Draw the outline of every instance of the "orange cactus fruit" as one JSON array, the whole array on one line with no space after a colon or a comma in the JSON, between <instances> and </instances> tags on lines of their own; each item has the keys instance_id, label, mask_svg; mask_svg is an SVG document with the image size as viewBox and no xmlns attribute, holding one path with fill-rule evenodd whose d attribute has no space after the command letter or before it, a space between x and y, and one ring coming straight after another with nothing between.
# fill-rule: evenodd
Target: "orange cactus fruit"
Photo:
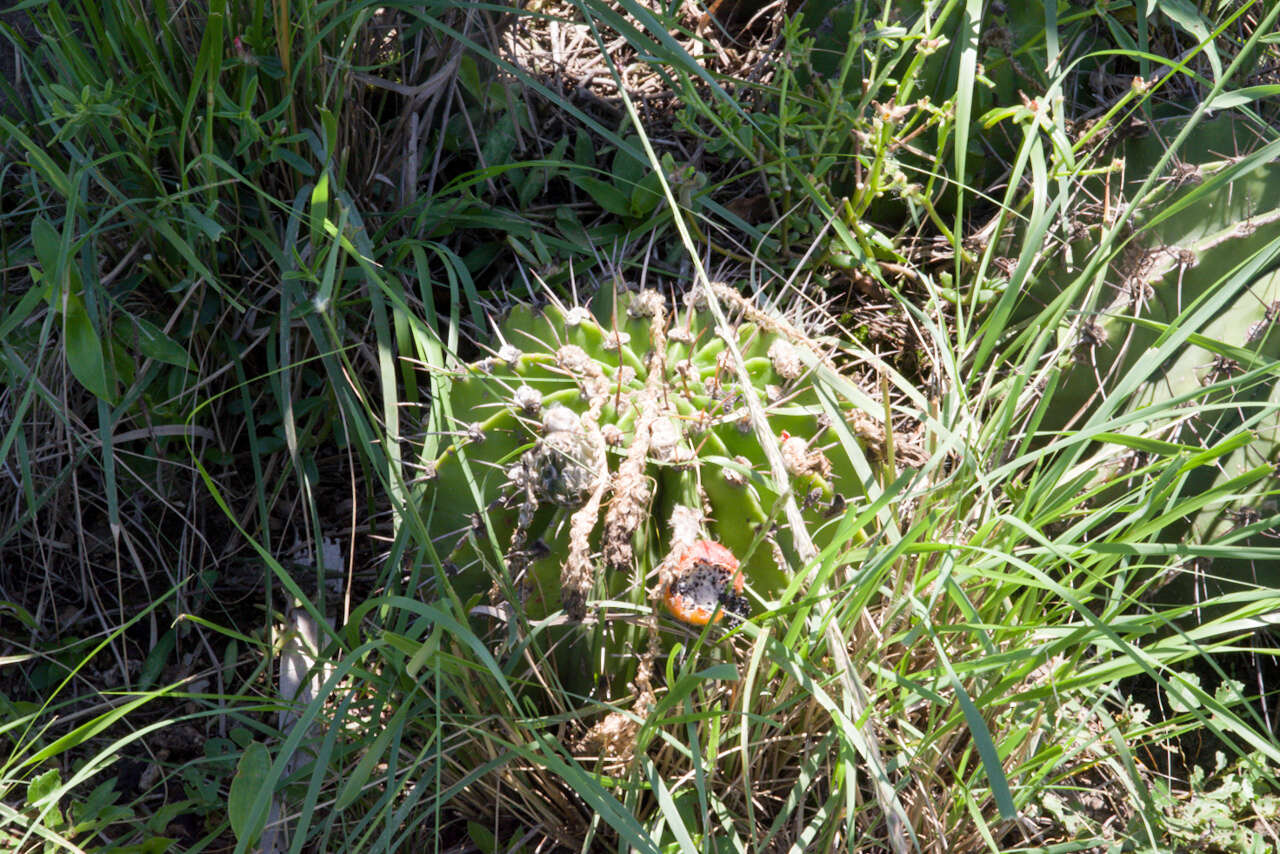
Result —
<instances>
[{"instance_id":1,"label":"orange cactus fruit","mask_svg":"<svg viewBox=\"0 0 1280 854\"><path fill-rule=\"evenodd\" d=\"M739 619L746 617L749 611L747 599L742 594L744 583L738 560L726 547L714 541L699 540L690 544L679 545L672 561L672 578L664 592L664 599L669 610L679 620L697 626L704 626L719 619L726 612Z\"/></svg>"}]
</instances>

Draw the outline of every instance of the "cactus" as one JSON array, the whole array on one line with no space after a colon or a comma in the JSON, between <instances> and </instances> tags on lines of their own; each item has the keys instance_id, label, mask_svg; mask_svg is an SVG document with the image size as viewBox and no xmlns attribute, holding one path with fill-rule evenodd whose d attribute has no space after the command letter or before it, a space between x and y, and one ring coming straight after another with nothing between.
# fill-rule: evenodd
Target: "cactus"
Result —
<instances>
[{"instance_id":1,"label":"cactus","mask_svg":"<svg viewBox=\"0 0 1280 854\"><path fill-rule=\"evenodd\" d=\"M1213 153L1236 149L1235 128L1228 118L1199 124L1180 152L1180 164L1173 178L1150 196L1132 218L1136 225L1150 222L1111 263L1107 288L1093 298L1100 304L1086 304L1069 314L1058 334L1064 376L1046 413L1045 428L1060 428L1116 384L1163 335L1166 326L1222 288L1224 275L1259 251L1267 251L1280 234L1280 210L1272 202L1280 192L1280 169L1261 158L1251 158L1258 168L1242 170L1206 194L1201 186L1245 158L1221 161ZM1242 333L1251 327L1258 330L1271 301L1265 296L1266 284L1248 282L1212 323L1223 333L1221 341L1242 349L1256 345ZM1159 401L1171 387L1184 391L1195 387L1205 375L1205 368L1195 366L1211 362L1213 354L1202 350L1191 360L1182 360L1175 374L1159 373L1127 407ZM1142 183L1164 150L1157 137L1131 141L1125 151L1129 188ZM1071 281L1080 270L1070 271L1060 259L1049 263L1031 286L1028 306L1044 305L1058 295L1061 283ZM1077 259L1091 247L1083 240L1072 248ZM1195 192L1189 206L1180 200Z\"/></svg>"},{"instance_id":2,"label":"cactus","mask_svg":"<svg viewBox=\"0 0 1280 854\"><path fill-rule=\"evenodd\" d=\"M1280 447L1280 385L1275 367L1280 352L1280 238L1280 171L1264 150L1250 157L1222 161L1213 152L1234 150L1233 124L1225 119L1205 123L1189 136L1176 177L1136 214L1154 223L1135 238L1135 246L1113 270L1123 285L1103 310L1076 312L1060 332L1063 377L1041 427L1050 429L1077 422L1105 399L1109 408L1100 417L1121 417L1125 434L1168 441L1186 448L1212 448L1235 436L1235 444L1188 474L1179 491L1195 505L1216 495L1205 508L1167 525L1156 534L1163 542L1211 543L1274 514L1274 472ZM1147 465L1150 455L1116 446L1100 453L1114 462L1096 469L1093 484L1113 483L1116 488L1098 492L1099 501L1113 500L1134 471ZM1248 562L1218 560L1212 574L1239 582L1276 584L1275 571ZM1144 177L1161 150L1157 141L1132 146L1127 153L1131 172ZM1175 601L1191 601L1194 592L1185 578L1163 594ZM1235 545L1263 545L1271 531L1263 530ZM1216 186L1201 186L1229 167L1235 174ZM1157 363L1151 355L1157 346L1168 353ZM1178 204L1188 193L1196 193L1190 206ZM1059 278L1051 267L1045 280Z\"/></svg>"},{"instance_id":3,"label":"cactus","mask_svg":"<svg viewBox=\"0 0 1280 854\"><path fill-rule=\"evenodd\" d=\"M685 603L670 612L714 618L707 605L740 615L746 608L743 586L766 602L785 588L789 537L774 528L776 494L742 396L758 394L810 526L821 541L849 499L865 492L845 447L836 441L815 388L814 369L835 370L820 345L789 322L767 314L726 285L711 286L727 310L733 337L743 356L751 389L742 388L701 290L673 309L657 291L597 295L593 306L514 307L498 325L493 355L455 368L449 397L456 437L427 468L434 474L423 500L434 502L429 529L460 568L453 585L467 602L486 591L516 595L531 618L563 611L580 620L597 593L647 606L655 567L668 602ZM825 411L838 412L866 451L878 452L878 426L858 410L841 403ZM681 574L684 564L701 568L696 577ZM488 570L502 566L511 573L507 578Z\"/></svg>"}]
</instances>

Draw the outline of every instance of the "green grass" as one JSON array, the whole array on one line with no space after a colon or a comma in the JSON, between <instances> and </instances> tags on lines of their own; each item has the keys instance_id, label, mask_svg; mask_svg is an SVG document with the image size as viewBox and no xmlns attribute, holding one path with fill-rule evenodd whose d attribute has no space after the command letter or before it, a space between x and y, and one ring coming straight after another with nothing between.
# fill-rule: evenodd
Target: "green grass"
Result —
<instances>
[{"instance_id":1,"label":"green grass","mask_svg":"<svg viewBox=\"0 0 1280 854\"><path fill-rule=\"evenodd\" d=\"M16 851L415 850L530 850L1263 851L1275 845L1278 812L1274 672L1278 276L1276 18L1268 3L1055 5L810 3L752 26L629 1L527 6L223 1L178 7L49 1L28 9L42 39L2 29L23 73L1 84L0 152L0 845ZM584 625L461 589L432 502L483 514L482 487L444 496L423 475L472 418L454 408L456 370L485 356L504 309L641 283L671 294L725 280L764 316L788 317L831 354L811 375L836 447L857 469L857 491L823 533L805 523L763 401L746 418L788 582L776 589L749 578L755 615L737 628L687 632L650 605L666 532L641 533L623 608L596 586ZM491 522L475 573L509 584L506 532ZM620 670L580 680L580 661L606 662L624 633L631 640ZM734 303L710 300L718 324L736 324ZM722 370L751 388L747 367L728 359ZM877 444L844 422L878 428Z\"/></svg>"}]
</instances>

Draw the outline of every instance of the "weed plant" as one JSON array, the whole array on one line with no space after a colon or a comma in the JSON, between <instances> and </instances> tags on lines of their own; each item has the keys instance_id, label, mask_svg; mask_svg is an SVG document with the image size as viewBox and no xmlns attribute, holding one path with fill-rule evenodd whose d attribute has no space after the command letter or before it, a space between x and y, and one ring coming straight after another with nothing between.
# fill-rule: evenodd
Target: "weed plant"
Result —
<instances>
[{"instance_id":1,"label":"weed plant","mask_svg":"<svg viewBox=\"0 0 1280 854\"><path fill-rule=\"evenodd\" d=\"M1274 679L1278 275L1276 18L1274 3L810 3L795 9L637 3L395 4L229 0L172 6L54 0L24 4L24 26L0 25L16 63L0 124L0 846L16 851L785 850L1269 850L1279 837ZM766 518L788 528L773 559L786 583L755 585L750 619L688 629L651 606L662 550L638 548L625 602L591 585L583 613L526 613L518 597L463 591L432 507L496 531L479 483L442 495L427 476L473 416L449 408L458 371L501 351L494 330L513 305L571 304L620 289L715 294L714 279L761 317L785 317L824 344L805 399L876 425L879 451L833 425L829 438L861 483L816 539L787 480L765 405L746 406ZM569 645L591 662L625 661L626 676L585 685L565 671ZM494 582L512 579L507 551L489 544L475 566ZM745 390L755 389L743 364L725 364Z\"/></svg>"}]
</instances>

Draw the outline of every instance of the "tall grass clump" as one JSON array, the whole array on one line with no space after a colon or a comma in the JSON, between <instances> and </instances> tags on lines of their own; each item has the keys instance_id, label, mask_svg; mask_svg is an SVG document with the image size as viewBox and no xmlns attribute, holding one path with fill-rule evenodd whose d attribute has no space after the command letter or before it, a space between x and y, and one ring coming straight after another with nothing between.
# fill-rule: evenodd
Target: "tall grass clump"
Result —
<instances>
[{"instance_id":1,"label":"tall grass clump","mask_svg":"<svg viewBox=\"0 0 1280 854\"><path fill-rule=\"evenodd\" d=\"M321 615L335 612L333 534L381 503L360 489L378 456L358 452L360 425L333 418L339 396L352 393L344 372L378 376L377 352L351 348L390 327L383 291L367 289L350 236L400 264L410 250L385 248L415 226L429 230L444 214L429 214L410 151L433 129L432 97L455 81L460 37L476 37L477 23L463 11L417 5L409 14L367 4L214 3L163 9L142 4L31 3L6 18L5 43L18 67L3 83L3 310L0 314L0 456L4 461L0 618L10 643L0 699L14 713L4 832L29 841L44 828L75 845L137 844L148 835L207 845L228 833L225 793L239 754L276 726L258 705L275 669L274 619L292 600ZM139 706L137 700L179 680L185 701ZM475 158L457 145L437 165L464 173ZM358 550L346 534L349 573L377 549L363 537ZM76 822L77 811L111 816L108 822ZM235 716L241 704L256 708L252 720ZM421 293L435 299L425 265ZM90 756L93 779L76 770Z\"/></svg>"},{"instance_id":2,"label":"tall grass clump","mask_svg":"<svg viewBox=\"0 0 1280 854\"><path fill-rule=\"evenodd\" d=\"M806 229L828 282L849 281L899 305L900 352L882 351L884 330L845 329L830 354L835 370L807 369L833 424L816 446L856 463L847 508L801 535L787 503L807 496L771 459L786 443L762 379L725 373L760 409L741 416L756 462L706 450L696 409L673 436L697 450L681 466L650 451L643 459L652 508L669 508L672 492L703 496L710 530L731 532L744 510L715 498L715 475L743 475L768 524L739 531L747 556L777 544L785 584L747 572L752 619L708 627L691 649L661 606L679 530L652 509L623 571L608 569L609 527L575 551L579 519L588 535L605 489L617 496L637 439L603 451L569 450L525 402L529 389L559 389L596 422L634 388L619 377L630 357L636 383L653 374L654 347L621 310L594 314L609 400L595 413L588 384L554 349L577 340L558 307L498 325L484 356L467 368L446 359L433 373L450 380L432 412L453 450L424 455L425 501L448 502L431 546L470 562L429 582L442 614L404 605L443 630L417 653L434 659L449 636L458 679L432 682L464 710L430 727L434 742L498 702L503 731L457 749L455 805L473 816L472 840L556 827L633 846L745 847L874 839L890 847L1001 847L1112 833L1151 846L1201 834L1255 845L1237 801L1196 813L1185 798L1274 782L1267 696L1238 678L1269 666L1238 653L1252 646L1263 657L1274 595L1263 585L1195 601L1171 601L1158 589L1171 578L1274 554L1266 542L1237 543L1271 525L1188 534L1203 510L1237 515L1270 495L1269 312L1265 185L1275 124L1265 108L1243 115L1228 158L1211 142L1183 60L1147 67L1188 32L1230 31L1239 42L1203 44L1208 104L1249 105L1266 92L1245 85L1268 25L1252 7L1216 23L1167 17L1159 41L1116 55L1134 66L1126 89L1100 90L1101 109L1058 96L1104 66L1104 54L1058 55L1117 24L1102 14L1044 18L1043 33L999 68L1049 68L1036 96L990 105L972 93L982 60L996 60L1039 21L999 20L1010 40L983 41L955 6L911 16L862 9L835 81L815 69L822 33L791 23L776 87L759 87L760 113L739 111L746 99L698 101L696 83L683 120L719 140L764 186L795 171L786 215L758 246L786 250L785 229ZM1175 267L1142 266L1145 287L1166 289L1164 319L1133 313L1120 301L1136 253L1207 253L1209 280L1192 290ZM600 472L568 507L546 500L521 517L529 467L551 446L567 464ZM805 180L839 168L863 201L837 212L829 185ZM1202 360L1201 381L1168 395L1170 357ZM1209 178L1197 185L1162 180L1187 157ZM1226 377L1188 344L1252 366ZM851 411L878 424L881 444L869 455ZM1163 143L1127 152L1120 137L1144 126ZM1175 226L1175 214L1204 206L1222 222ZM600 551L583 592L573 561ZM658 287L699 300L702 275L694 264L695 284ZM939 146L932 163L904 138L914 134ZM1191 752L1187 732L1209 740L1220 758ZM1248 335L1214 343L1213 318ZM1177 436L1191 402L1201 429ZM786 313L765 289L756 312ZM608 296L621 286L608 271L594 287ZM532 531L546 531L545 552L526 550ZM474 681L497 666L503 675L482 691ZM1084 399L1070 391L1083 375L1096 381ZM624 438L645 418L642 405L621 428ZM485 402L450 412L453 394ZM1125 346L1145 330L1161 344ZM1125 333L1091 333L1092 325L1120 325ZM805 551L820 530L825 549ZM513 812L492 819L495 800Z\"/></svg>"},{"instance_id":3,"label":"tall grass clump","mask_svg":"<svg viewBox=\"0 0 1280 854\"><path fill-rule=\"evenodd\" d=\"M22 65L4 130L0 457L13 494L1 527L0 623L6 642L0 832L24 845L104 850L793 850L1263 850L1275 833L1277 744L1269 684L1274 613L1277 262L1275 24L1280 11L1258 2L1206 10L1159 0L1148 11L1072 4L812 3L798 9L678 8L633 1L530 6L222 2L169 9L49 2L28 8L38 39L4 30Z\"/></svg>"}]
</instances>

